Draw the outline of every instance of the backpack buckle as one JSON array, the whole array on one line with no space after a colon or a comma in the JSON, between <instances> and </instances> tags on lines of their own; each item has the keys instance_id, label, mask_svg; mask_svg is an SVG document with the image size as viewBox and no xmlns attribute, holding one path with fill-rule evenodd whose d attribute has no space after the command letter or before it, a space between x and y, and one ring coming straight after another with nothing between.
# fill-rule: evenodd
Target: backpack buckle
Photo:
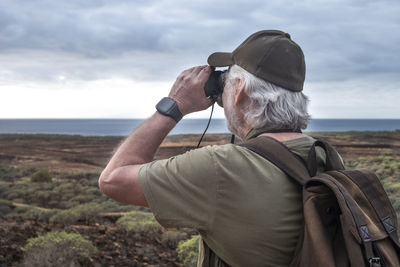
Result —
<instances>
[{"instance_id":1,"label":"backpack buckle","mask_svg":"<svg viewBox=\"0 0 400 267\"><path fill-rule=\"evenodd\" d=\"M376 267L381 266L381 261L380 257L373 257L369 259L369 266L372 267Z\"/></svg>"}]
</instances>

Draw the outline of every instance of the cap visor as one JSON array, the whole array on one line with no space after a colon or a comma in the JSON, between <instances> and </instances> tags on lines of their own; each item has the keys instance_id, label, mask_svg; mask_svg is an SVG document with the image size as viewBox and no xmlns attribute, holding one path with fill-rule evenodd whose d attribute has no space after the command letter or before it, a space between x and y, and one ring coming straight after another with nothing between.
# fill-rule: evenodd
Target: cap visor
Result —
<instances>
[{"instance_id":1,"label":"cap visor","mask_svg":"<svg viewBox=\"0 0 400 267\"><path fill-rule=\"evenodd\" d=\"M208 57L208 61L207 59L209 65L215 67L222 67L229 66L234 64L232 56L232 53L217 52L212 54Z\"/></svg>"}]
</instances>

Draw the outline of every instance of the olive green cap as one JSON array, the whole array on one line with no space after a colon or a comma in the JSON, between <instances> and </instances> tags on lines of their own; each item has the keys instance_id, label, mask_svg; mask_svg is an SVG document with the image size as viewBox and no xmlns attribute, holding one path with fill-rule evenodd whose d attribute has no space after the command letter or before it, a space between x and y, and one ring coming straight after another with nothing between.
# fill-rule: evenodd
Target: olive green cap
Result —
<instances>
[{"instance_id":1,"label":"olive green cap","mask_svg":"<svg viewBox=\"0 0 400 267\"><path fill-rule=\"evenodd\" d=\"M291 91L299 92L302 91L305 78L305 64L304 55L300 47L291 39L289 34L278 30L264 30L255 33L250 36L231 53L218 52L211 54L208 58L208 65L215 67L221 67L230 66L236 64L256 76L264 80Z\"/></svg>"}]
</instances>

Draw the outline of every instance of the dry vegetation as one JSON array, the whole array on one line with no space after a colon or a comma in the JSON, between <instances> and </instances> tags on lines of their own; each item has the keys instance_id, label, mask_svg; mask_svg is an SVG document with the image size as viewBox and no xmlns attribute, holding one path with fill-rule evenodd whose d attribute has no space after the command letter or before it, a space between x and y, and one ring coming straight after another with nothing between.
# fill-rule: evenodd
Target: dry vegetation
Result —
<instances>
[{"instance_id":1,"label":"dry vegetation","mask_svg":"<svg viewBox=\"0 0 400 267\"><path fill-rule=\"evenodd\" d=\"M0 266L9 266L23 264L27 266L36 264L40 254L44 260L42 266L64 265L62 261L54 263L49 255L54 254L60 260L71 259L71 266L174 266L191 265L196 256L194 241L178 242L189 239L197 233L190 229L162 229L147 210L119 204L106 198L98 189L97 184L98 175L115 149L121 141L121 137L93 137L46 135L0 135ZM340 152L349 168L369 168L378 174L398 214L400 213L400 132L350 132L348 133L311 133L311 135L329 140ZM169 157L193 148L197 145L198 135L178 135L168 137L156 155L156 159ZM208 135L202 145L228 143L231 137L227 135ZM56 250L57 246L65 249Z\"/></svg>"}]
</instances>

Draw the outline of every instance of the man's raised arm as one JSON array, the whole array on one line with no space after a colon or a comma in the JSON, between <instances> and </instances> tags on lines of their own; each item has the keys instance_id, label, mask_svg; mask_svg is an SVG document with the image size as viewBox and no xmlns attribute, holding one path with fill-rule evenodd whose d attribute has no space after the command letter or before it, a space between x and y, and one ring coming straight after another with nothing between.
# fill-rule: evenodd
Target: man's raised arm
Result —
<instances>
[{"instance_id":1,"label":"man's raised arm","mask_svg":"<svg viewBox=\"0 0 400 267\"><path fill-rule=\"evenodd\" d=\"M156 112L128 137L119 147L101 174L99 180L99 186L102 192L114 200L124 203L143 206L148 206L147 202L138 180L139 170L142 164L152 161L157 150L164 139L177 123L172 117L166 116ZM190 113L206 109L211 105L211 101L205 97L204 86L213 68L208 66L200 66L186 70L179 75L171 90L169 97L173 99L178 105L179 109L183 116Z\"/></svg>"}]
</instances>

